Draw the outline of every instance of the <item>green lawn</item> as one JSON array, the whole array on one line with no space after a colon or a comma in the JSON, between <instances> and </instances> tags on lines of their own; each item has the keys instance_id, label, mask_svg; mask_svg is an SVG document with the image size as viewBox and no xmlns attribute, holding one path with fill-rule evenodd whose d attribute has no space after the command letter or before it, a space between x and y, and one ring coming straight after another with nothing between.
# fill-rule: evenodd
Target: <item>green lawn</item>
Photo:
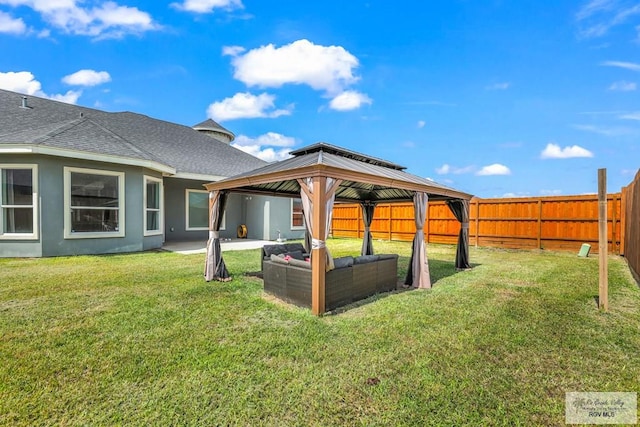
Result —
<instances>
[{"instance_id":1,"label":"green lawn","mask_svg":"<svg viewBox=\"0 0 640 427\"><path fill-rule=\"evenodd\" d=\"M580 259L571 253L529 252L471 248L472 271L456 272L453 267L454 247L430 245L428 251L434 288L428 291L401 291L373 298L335 314L315 318L308 310L290 306L263 294L261 280L245 273L259 270L259 250L224 253L233 281L225 283L203 281L203 256L155 252L123 255L0 260L0 425L384 425L563 425L566 391L640 391L640 290L631 277L623 259L609 258L610 313L599 312L595 305L598 283L598 257ZM376 253L399 252L401 276L406 271L410 243L375 242ZM334 256L359 253L360 240L336 239L328 241Z\"/></svg>"}]
</instances>

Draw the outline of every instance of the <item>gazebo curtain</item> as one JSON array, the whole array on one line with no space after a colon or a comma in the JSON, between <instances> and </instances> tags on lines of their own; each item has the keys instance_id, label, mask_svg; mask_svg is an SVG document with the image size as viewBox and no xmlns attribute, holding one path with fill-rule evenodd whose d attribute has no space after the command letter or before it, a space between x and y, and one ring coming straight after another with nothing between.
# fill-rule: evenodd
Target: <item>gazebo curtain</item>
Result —
<instances>
[{"instance_id":1,"label":"gazebo curtain","mask_svg":"<svg viewBox=\"0 0 640 427\"><path fill-rule=\"evenodd\" d=\"M322 240L311 238L311 249L315 249L321 247L325 247L326 257L326 272L335 268L333 259L326 245L326 240L329 234L332 219L332 215L335 198L335 190L341 181L328 177L327 176L325 189L326 197L325 216L326 220L325 229L325 235L321 236ZM313 210L316 209L310 196L314 194L314 189L313 178L298 179L301 186L301 197L303 209L303 215L308 232L313 236L314 233L312 221L313 215ZM324 207L317 207L321 209ZM313 257L313 251L311 253Z\"/></svg>"},{"instance_id":2,"label":"gazebo curtain","mask_svg":"<svg viewBox=\"0 0 640 427\"><path fill-rule=\"evenodd\" d=\"M428 203L428 197L427 193L421 192L416 192L413 199L414 205L416 232L413 241L412 251L405 283L414 287L426 289L431 288L431 283L428 262L426 254L426 247L424 241L424 232L423 228L425 222Z\"/></svg>"},{"instance_id":3,"label":"gazebo curtain","mask_svg":"<svg viewBox=\"0 0 640 427\"><path fill-rule=\"evenodd\" d=\"M227 269L222 256L220 243L219 232L225 208L227 197L227 192L215 190L209 193L210 204L209 233L209 238L206 249L206 256L204 274L206 281L216 280L223 281L232 280Z\"/></svg>"},{"instance_id":4,"label":"gazebo curtain","mask_svg":"<svg viewBox=\"0 0 640 427\"><path fill-rule=\"evenodd\" d=\"M447 204L456 218L461 224L458 240L455 261L455 265L457 269L464 269L471 268L469 261L469 207L470 205L468 200L456 199L447 201Z\"/></svg>"},{"instance_id":5,"label":"gazebo curtain","mask_svg":"<svg viewBox=\"0 0 640 427\"><path fill-rule=\"evenodd\" d=\"M375 208L375 203L369 202L362 202L361 205L364 227L363 243L361 253L363 255L373 255L374 251L372 241L372 236L370 231L370 227L373 219Z\"/></svg>"}]
</instances>

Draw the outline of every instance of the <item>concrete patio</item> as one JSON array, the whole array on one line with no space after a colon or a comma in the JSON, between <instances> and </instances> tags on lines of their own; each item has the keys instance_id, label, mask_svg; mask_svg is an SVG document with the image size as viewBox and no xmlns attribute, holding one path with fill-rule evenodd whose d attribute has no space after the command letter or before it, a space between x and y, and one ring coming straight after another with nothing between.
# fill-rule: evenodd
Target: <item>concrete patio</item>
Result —
<instances>
[{"instance_id":1,"label":"concrete patio","mask_svg":"<svg viewBox=\"0 0 640 427\"><path fill-rule=\"evenodd\" d=\"M162 249L168 251L184 254L189 254L206 253L206 241L185 241L183 242L168 242L163 245ZM242 250L262 248L265 244L273 244L277 242L263 240L241 239L233 239L225 241L221 241L221 248L223 252L237 250Z\"/></svg>"}]
</instances>

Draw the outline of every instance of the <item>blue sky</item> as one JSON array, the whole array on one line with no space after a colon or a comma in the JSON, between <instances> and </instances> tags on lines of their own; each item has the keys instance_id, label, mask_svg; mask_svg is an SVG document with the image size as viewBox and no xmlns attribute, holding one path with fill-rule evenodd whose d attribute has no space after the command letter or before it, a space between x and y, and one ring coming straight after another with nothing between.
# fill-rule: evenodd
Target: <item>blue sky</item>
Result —
<instances>
[{"instance_id":1,"label":"blue sky","mask_svg":"<svg viewBox=\"0 0 640 427\"><path fill-rule=\"evenodd\" d=\"M236 134L236 146L268 160L282 159L292 149L322 141L402 164L410 172L482 197L567 195L597 192L597 168L607 168L609 192L614 192L630 182L640 166L640 2L617 0L560 1L403 1L326 1L179 0L171 1L97 0L0 0L0 87L110 111L131 111L190 126L211 117Z\"/></svg>"}]
</instances>

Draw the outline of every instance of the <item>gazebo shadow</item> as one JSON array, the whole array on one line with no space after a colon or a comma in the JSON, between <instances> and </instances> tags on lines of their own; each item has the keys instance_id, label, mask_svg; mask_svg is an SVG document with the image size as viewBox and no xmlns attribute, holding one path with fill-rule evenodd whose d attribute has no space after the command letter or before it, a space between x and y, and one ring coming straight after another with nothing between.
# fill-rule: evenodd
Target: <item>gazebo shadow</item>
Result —
<instances>
[{"instance_id":1,"label":"gazebo shadow","mask_svg":"<svg viewBox=\"0 0 640 427\"><path fill-rule=\"evenodd\" d=\"M375 294L368 297L334 309L324 314L326 315L337 315L363 306L387 297L405 292L417 290L418 289L404 285L410 257L401 255L398 259L398 276L397 289L389 292L384 292ZM431 281L432 286L444 278L464 272L456 269L454 261L445 261L434 259L428 259L429 265ZM472 263L472 269L481 264Z\"/></svg>"}]
</instances>

